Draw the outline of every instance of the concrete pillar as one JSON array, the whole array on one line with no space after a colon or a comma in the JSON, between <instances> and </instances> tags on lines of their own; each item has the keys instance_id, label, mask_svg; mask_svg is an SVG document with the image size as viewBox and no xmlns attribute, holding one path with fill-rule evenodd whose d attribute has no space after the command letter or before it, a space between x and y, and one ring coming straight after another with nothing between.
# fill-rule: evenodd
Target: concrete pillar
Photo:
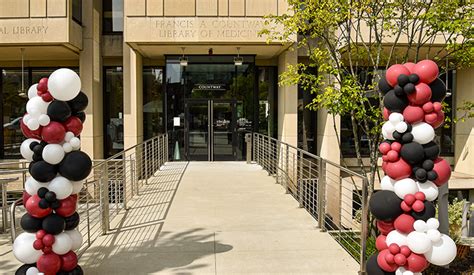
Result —
<instances>
[{"instance_id":1,"label":"concrete pillar","mask_svg":"<svg viewBox=\"0 0 474 275\"><path fill-rule=\"evenodd\" d=\"M102 81L102 63L100 47L100 43L101 35L100 30L102 10L101 1L97 0L90 1L83 1L82 7L83 43L83 49L80 54L80 75L82 83L82 91L87 94L89 101L89 105L86 110L87 117L84 124L84 128L81 136L82 148L92 159L103 159L103 104Z\"/></svg>"},{"instance_id":2,"label":"concrete pillar","mask_svg":"<svg viewBox=\"0 0 474 275\"><path fill-rule=\"evenodd\" d=\"M458 122L455 126L455 171L468 174L474 175L472 168L472 164L474 163L474 119L470 118L463 122ZM461 107L464 101L474 101L474 87L472 84L472 80L474 77L474 67L458 70L457 69L456 78L456 88L453 95L455 102L453 110L458 118L464 115L464 111L458 111L454 108Z\"/></svg>"},{"instance_id":3,"label":"concrete pillar","mask_svg":"<svg viewBox=\"0 0 474 275\"><path fill-rule=\"evenodd\" d=\"M298 123L297 117L298 105L298 89L296 85L290 86L280 86L278 89L278 139L294 146L297 146L297 137L298 131L297 127ZM288 65L297 65L297 50L288 49L278 57L278 69L280 74L287 70Z\"/></svg>"},{"instance_id":4,"label":"concrete pillar","mask_svg":"<svg viewBox=\"0 0 474 275\"><path fill-rule=\"evenodd\" d=\"M124 125L124 148L127 149L143 141L143 101L142 56L131 48L126 44L124 44L123 51L123 82L124 91L123 89Z\"/></svg>"}]
</instances>

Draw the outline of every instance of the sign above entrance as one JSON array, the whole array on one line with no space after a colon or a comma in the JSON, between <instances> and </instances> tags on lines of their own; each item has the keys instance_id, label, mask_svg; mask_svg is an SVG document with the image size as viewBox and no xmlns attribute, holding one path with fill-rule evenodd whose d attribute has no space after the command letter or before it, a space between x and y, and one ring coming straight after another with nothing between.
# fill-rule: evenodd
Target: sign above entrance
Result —
<instances>
[{"instance_id":1,"label":"sign above entrance","mask_svg":"<svg viewBox=\"0 0 474 275\"><path fill-rule=\"evenodd\" d=\"M126 17L126 42L158 42L191 42L195 41L224 42L266 42L266 38L259 35L259 33L264 27L264 18L232 18L218 17L212 18L190 17L177 17L173 18L153 17Z\"/></svg>"},{"instance_id":2,"label":"sign above entrance","mask_svg":"<svg viewBox=\"0 0 474 275\"><path fill-rule=\"evenodd\" d=\"M226 85L224 84L195 84L195 86L193 90L204 90L221 91L226 91Z\"/></svg>"}]
</instances>

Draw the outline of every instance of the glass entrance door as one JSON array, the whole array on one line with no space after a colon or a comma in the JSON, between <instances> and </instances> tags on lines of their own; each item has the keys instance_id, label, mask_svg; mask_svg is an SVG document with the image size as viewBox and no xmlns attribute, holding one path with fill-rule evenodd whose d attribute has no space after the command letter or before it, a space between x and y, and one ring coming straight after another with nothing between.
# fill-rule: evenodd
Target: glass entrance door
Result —
<instances>
[{"instance_id":1,"label":"glass entrance door","mask_svg":"<svg viewBox=\"0 0 474 275\"><path fill-rule=\"evenodd\" d=\"M186 111L185 124L185 144L187 159L197 161L215 161L236 160L236 102L231 100L202 100L188 99L185 104Z\"/></svg>"}]
</instances>

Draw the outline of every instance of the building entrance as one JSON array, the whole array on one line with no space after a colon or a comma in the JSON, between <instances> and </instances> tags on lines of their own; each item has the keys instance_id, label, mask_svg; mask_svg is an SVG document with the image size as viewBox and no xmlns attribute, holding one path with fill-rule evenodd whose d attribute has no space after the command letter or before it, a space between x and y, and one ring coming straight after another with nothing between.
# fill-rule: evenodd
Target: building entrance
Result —
<instances>
[{"instance_id":1,"label":"building entrance","mask_svg":"<svg viewBox=\"0 0 474 275\"><path fill-rule=\"evenodd\" d=\"M206 161L228 161L237 159L236 124L236 100L194 99L188 99L185 103L185 151L189 160Z\"/></svg>"}]
</instances>

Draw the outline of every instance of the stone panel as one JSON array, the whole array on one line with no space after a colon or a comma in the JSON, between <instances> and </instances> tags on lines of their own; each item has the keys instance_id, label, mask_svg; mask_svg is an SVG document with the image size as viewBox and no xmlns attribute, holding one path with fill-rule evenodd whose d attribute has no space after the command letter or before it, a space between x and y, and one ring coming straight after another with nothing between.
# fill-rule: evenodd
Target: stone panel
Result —
<instances>
[{"instance_id":1,"label":"stone panel","mask_svg":"<svg viewBox=\"0 0 474 275\"><path fill-rule=\"evenodd\" d=\"M47 0L47 16L50 17L65 17L67 14L67 5L66 0Z\"/></svg>"},{"instance_id":2,"label":"stone panel","mask_svg":"<svg viewBox=\"0 0 474 275\"><path fill-rule=\"evenodd\" d=\"M148 0L147 2L146 0L147 8L146 6L148 16L163 16L163 0Z\"/></svg>"},{"instance_id":3,"label":"stone panel","mask_svg":"<svg viewBox=\"0 0 474 275\"><path fill-rule=\"evenodd\" d=\"M232 16L245 16L245 1L243 0L229 0L229 15Z\"/></svg>"},{"instance_id":4,"label":"stone panel","mask_svg":"<svg viewBox=\"0 0 474 275\"><path fill-rule=\"evenodd\" d=\"M28 17L29 15L28 4L29 0L0 0L0 18L17 18Z\"/></svg>"},{"instance_id":5,"label":"stone panel","mask_svg":"<svg viewBox=\"0 0 474 275\"><path fill-rule=\"evenodd\" d=\"M218 14L218 0L196 0L196 10L197 16L217 16Z\"/></svg>"},{"instance_id":6,"label":"stone panel","mask_svg":"<svg viewBox=\"0 0 474 275\"><path fill-rule=\"evenodd\" d=\"M277 11L277 5L278 0L246 0L246 16L265 16L271 14L276 15Z\"/></svg>"},{"instance_id":7,"label":"stone panel","mask_svg":"<svg viewBox=\"0 0 474 275\"><path fill-rule=\"evenodd\" d=\"M36 0L30 2L30 16L33 17L46 17L46 0Z\"/></svg>"},{"instance_id":8,"label":"stone panel","mask_svg":"<svg viewBox=\"0 0 474 275\"><path fill-rule=\"evenodd\" d=\"M196 8L195 4L195 0L178 0L180 1L172 0L165 0L164 11L165 16L195 16Z\"/></svg>"}]
</instances>

